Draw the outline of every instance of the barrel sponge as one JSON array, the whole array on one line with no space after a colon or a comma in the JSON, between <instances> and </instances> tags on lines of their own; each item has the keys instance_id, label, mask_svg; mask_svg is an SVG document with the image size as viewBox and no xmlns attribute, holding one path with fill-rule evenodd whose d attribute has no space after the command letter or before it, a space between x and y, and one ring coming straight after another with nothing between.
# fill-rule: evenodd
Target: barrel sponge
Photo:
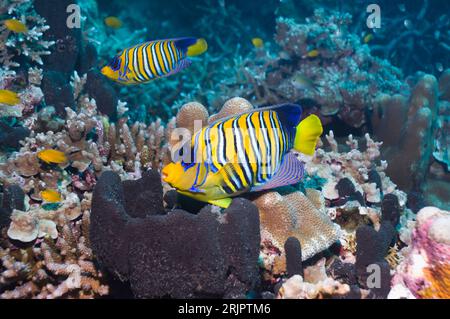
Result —
<instances>
[{"instance_id":1,"label":"barrel sponge","mask_svg":"<svg viewBox=\"0 0 450 319\"><path fill-rule=\"evenodd\" d=\"M128 273L128 262L127 255L129 242L128 241L128 233L126 233L126 229L130 216L126 213L124 203L124 190L119 175L111 171L105 171L100 177L94 189L92 201L92 207L90 219L90 240L94 254L101 265L105 267L117 276L122 280L126 280Z\"/></svg>"},{"instance_id":2,"label":"barrel sponge","mask_svg":"<svg viewBox=\"0 0 450 319\"><path fill-rule=\"evenodd\" d=\"M302 252L302 259L305 260L326 249L339 239L340 229L338 225L334 224L326 214L317 208L313 202L300 191L292 191L282 195L274 190L261 195L253 201L259 210L262 235L268 237L282 252L284 244L289 237L295 237L300 241Z\"/></svg>"},{"instance_id":3,"label":"barrel sponge","mask_svg":"<svg viewBox=\"0 0 450 319\"><path fill-rule=\"evenodd\" d=\"M247 291L253 288L258 280L258 263L260 239L258 210L250 201L240 198L234 199L230 206L221 213L212 210L212 206L206 206L197 214L192 214L183 210L159 211L162 204L162 188L159 174L151 171L144 174L141 180L122 182L117 174L112 172L104 172L100 177L94 191L91 216L90 236L93 252L101 265L124 281L129 282L134 296L138 298L165 297L181 298L234 296L243 297ZM156 203L148 203L149 207L133 204L142 198L143 194Z\"/></svg>"}]
</instances>

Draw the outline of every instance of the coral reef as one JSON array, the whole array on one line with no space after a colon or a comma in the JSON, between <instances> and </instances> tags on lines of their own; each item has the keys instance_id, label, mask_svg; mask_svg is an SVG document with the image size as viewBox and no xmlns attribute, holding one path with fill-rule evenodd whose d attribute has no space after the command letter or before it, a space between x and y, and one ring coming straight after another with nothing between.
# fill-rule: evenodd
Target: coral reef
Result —
<instances>
[{"instance_id":1,"label":"coral reef","mask_svg":"<svg viewBox=\"0 0 450 319\"><path fill-rule=\"evenodd\" d=\"M20 100L19 104L12 106L0 104L0 118L5 117L13 117L20 118L24 116L28 116L34 112L36 107L40 104L43 98L43 93L39 86L41 84L42 76L42 70L37 68L29 68L27 73L0 68L0 89L7 90L11 90L17 93ZM4 129L8 131L12 129Z\"/></svg>"},{"instance_id":2,"label":"coral reef","mask_svg":"<svg viewBox=\"0 0 450 319\"><path fill-rule=\"evenodd\" d=\"M0 0L0 89L17 93L20 101L17 105L0 104L0 298L97 298L101 297L244 298L363 298L449 298L450 284L450 195L450 86L448 16L442 13L449 5L436 6L430 1L390 5L383 0L383 29L366 29L366 11L344 1L337 9L335 1L272 1L255 12L253 2L201 0L185 6L177 1L161 3L144 1L129 2L84 0ZM196 201L178 193L160 179L160 169L172 160L170 152L178 148L174 128L184 128L191 133L217 120L256 108L285 102L301 104L305 115L318 114L326 130L313 157L307 160L304 179L296 185L238 196L227 210ZM208 40L208 51L200 57L192 57L191 68L144 86L121 86L103 77L97 69L110 61L117 51L149 40L192 35ZM67 160L59 164L48 163L38 156L40 151L53 149L62 152ZM67 22L71 3L81 6L81 27L69 28ZM46 199L45 192L56 192L57 202ZM118 26L107 25L106 16L120 21ZM150 20L147 12L158 12Z\"/></svg>"},{"instance_id":3,"label":"coral reef","mask_svg":"<svg viewBox=\"0 0 450 319\"><path fill-rule=\"evenodd\" d=\"M416 221L408 225L412 230L411 237L407 239L409 245L402 249L399 253L405 257L396 269L393 280L393 287L390 296L392 298L439 298L448 299L450 290L450 216L449 211L443 211L435 207L426 207L417 212Z\"/></svg>"},{"instance_id":4,"label":"coral reef","mask_svg":"<svg viewBox=\"0 0 450 319\"><path fill-rule=\"evenodd\" d=\"M231 206L221 214L216 212L209 205L196 215L180 210L173 210L169 212L159 211L136 212L136 208L128 206L140 195L125 190L118 175L112 172L104 172L100 178L94 190L92 207L91 240L95 255L103 265L123 279L128 279L135 297L141 298L169 296L177 298L206 296L227 297L243 297L247 291L253 287L257 279L257 263L260 239L259 230L259 219L256 207L245 199L235 199ZM154 185L157 193L162 194L159 175L149 172L142 176L142 183ZM230 287L235 287L243 284L244 289L230 290ZM112 233L116 235L114 241L109 240Z\"/></svg>"},{"instance_id":5,"label":"coral reef","mask_svg":"<svg viewBox=\"0 0 450 319\"><path fill-rule=\"evenodd\" d=\"M89 212L85 212L82 219L75 222L64 222L55 242L49 237L45 237L33 246L29 246L25 248L19 248L13 244L2 239L0 247L0 257L2 262L0 278L0 298L27 298L50 299L63 297L68 298L92 298L108 294L108 287L104 282L102 273L97 270L93 262L91 249L89 248L88 237Z\"/></svg>"},{"instance_id":6,"label":"coral reef","mask_svg":"<svg viewBox=\"0 0 450 319\"><path fill-rule=\"evenodd\" d=\"M25 57L31 61L41 65L43 64L42 57L50 54L52 47L55 43L54 41L47 41L43 39L43 34L50 28L46 24L46 20L34 11L33 1L25 0L14 1L12 0L3 0L0 4L0 13L2 17L6 15L7 19L14 19L19 21L27 27L27 31L18 33L10 30L2 23L0 30L0 62L3 68L7 69L21 66L15 59L19 56Z\"/></svg>"}]
</instances>

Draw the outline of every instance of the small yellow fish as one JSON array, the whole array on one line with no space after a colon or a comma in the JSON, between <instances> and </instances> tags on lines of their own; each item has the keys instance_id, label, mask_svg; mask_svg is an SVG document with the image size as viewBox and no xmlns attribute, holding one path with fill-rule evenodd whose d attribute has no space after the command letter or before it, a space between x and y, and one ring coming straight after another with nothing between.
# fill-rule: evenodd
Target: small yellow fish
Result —
<instances>
[{"instance_id":1,"label":"small yellow fish","mask_svg":"<svg viewBox=\"0 0 450 319\"><path fill-rule=\"evenodd\" d=\"M37 154L38 158L47 163L59 164L67 162L67 158L65 154L62 152L57 150L51 149L48 149L40 151Z\"/></svg>"},{"instance_id":2,"label":"small yellow fish","mask_svg":"<svg viewBox=\"0 0 450 319\"><path fill-rule=\"evenodd\" d=\"M264 42L261 38L257 37L256 38L252 38L252 40L251 40L253 45L255 46L253 47L260 48L264 46Z\"/></svg>"},{"instance_id":3,"label":"small yellow fish","mask_svg":"<svg viewBox=\"0 0 450 319\"><path fill-rule=\"evenodd\" d=\"M104 19L105 26L106 25L111 28L116 29L117 29L121 28L123 24L121 20L117 17L113 16L109 16Z\"/></svg>"},{"instance_id":4,"label":"small yellow fish","mask_svg":"<svg viewBox=\"0 0 450 319\"><path fill-rule=\"evenodd\" d=\"M16 33L23 33L28 32L28 29L26 25L18 20L14 19L7 19L9 20L5 20L4 23L7 29Z\"/></svg>"},{"instance_id":5,"label":"small yellow fish","mask_svg":"<svg viewBox=\"0 0 450 319\"><path fill-rule=\"evenodd\" d=\"M312 50L307 53L307 57L311 57L312 58L316 57L320 54L318 50L316 49L314 49Z\"/></svg>"},{"instance_id":6,"label":"small yellow fish","mask_svg":"<svg viewBox=\"0 0 450 319\"><path fill-rule=\"evenodd\" d=\"M51 189L46 189L42 191L41 191L40 195L41 195L42 200L48 203L56 203L61 202L61 198L62 200L60 193L55 190Z\"/></svg>"},{"instance_id":7,"label":"small yellow fish","mask_svg":"<svg viewBox=\"0 0 450 319\"><path fill-rule=\"evenodd\" d=\"M0 104L4 104L12 106L16 105L20 103L20 99L17 93L14 92L9 90L0 90Z\"/></svg>"},{"instance_id":8,"label":"small yellow fish","mask_svg":"<svg viewBox=\"0 0 450 319\"><path fill-rule=\"evenodd\" d=\"M371 33L368 34L363 38L363 42L366 43L370 42L373 38L373 34Z\"/></svg>"},{"instance_id":9,"label":"small yellow fish","mask_svg":"<svg viewBox=\"0 0 450 319\"><path fill-rule=\"evenodd\" d=\"M316 90L317 92L317 86L311 79L304 75L300 73L298 73L292 77L292 83L296 88L301 89Z\"/></svg>"}]
</instances>

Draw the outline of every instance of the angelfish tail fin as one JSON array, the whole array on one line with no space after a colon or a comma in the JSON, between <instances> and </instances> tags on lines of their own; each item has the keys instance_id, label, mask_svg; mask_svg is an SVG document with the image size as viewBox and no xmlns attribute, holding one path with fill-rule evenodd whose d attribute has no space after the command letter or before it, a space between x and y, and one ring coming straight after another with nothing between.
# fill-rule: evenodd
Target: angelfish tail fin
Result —
<instances>
[{"instance_id":1,"label":"angelfish tail fin","mask_svg":"<svg viewBox=\"0 0 450 319\"><path fill-rule=\"evenodd\" d=\"M294 142L294 149L299 152L308 155L313 155L316 147L317 142L320 136L323 132L323 128L320 119L316 115L312 114L307 117L299 123L296 130L296 134Z\"/></svg>"}]
</instances>

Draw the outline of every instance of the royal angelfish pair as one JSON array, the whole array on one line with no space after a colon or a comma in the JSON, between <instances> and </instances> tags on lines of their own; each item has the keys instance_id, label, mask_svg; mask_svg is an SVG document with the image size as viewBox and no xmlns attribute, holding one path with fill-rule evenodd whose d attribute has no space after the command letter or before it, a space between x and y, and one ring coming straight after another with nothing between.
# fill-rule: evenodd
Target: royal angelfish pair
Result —
<instances>
[{"instance_id":1,"label":"royal angelfish pair","mask_svg":"<svg viewBox=\"0 0 450 319\"><path fill-rule=\"evenodd\" d=\"M165 77L176 73L187 67L192 63L188 58L202 54L207 50L207 44L205 40L195 38L187 37L185 38L158 40L148 42L124 49L113 58L110 63L101 69L101 73L107 77L121 84L139 84L148 82L158 78Z\"/></svg>"},{"instance_id":2,"label":"royal angelfish pair","mask_svg":"<svg viewBox=\"0 0 450 319\"><path fill-rule=\"evenodd\" d=\"M210 203L225 208L231 203L231 198L246 192L260 191L298 183L303 176L305 163L314 153L317 142L323 130L320 120L316 115L310 115L301 121L302 111L300 105L290 104L284 104L275 106L257 109L240 114L218 120L196 132L190 140L190 154L184 156L182 160L168 164L162 171L163 179L180 193L198 200Z\"/></svg>"}]
</instances>

